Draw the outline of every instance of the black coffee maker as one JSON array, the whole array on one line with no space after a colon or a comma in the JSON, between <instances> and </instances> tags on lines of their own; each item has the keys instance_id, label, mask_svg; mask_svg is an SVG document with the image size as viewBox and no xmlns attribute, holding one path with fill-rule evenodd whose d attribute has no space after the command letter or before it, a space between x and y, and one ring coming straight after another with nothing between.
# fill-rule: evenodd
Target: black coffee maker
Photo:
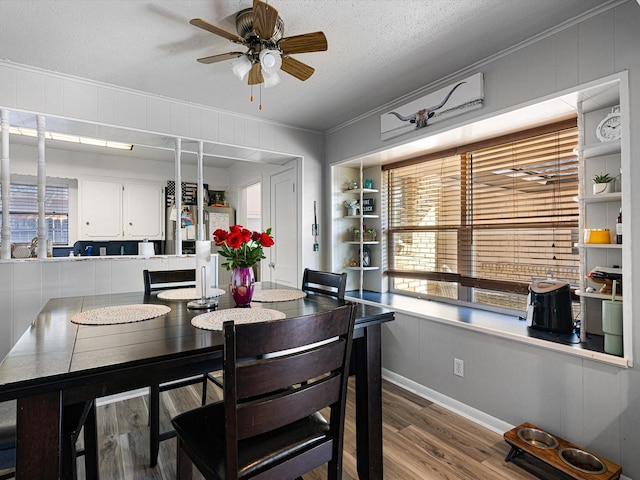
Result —
<instances>
[{"instance_id":1,"label":"black coffee maker","mask_svg":"<svg viewBox=\"0 0 640 480\"><path fill-rule=\"evenodd\" d=\"M527 326L535 329L559 333L571 333L574 329L574 324L572 312L572 305L570 287L568 283L550 279L532 281L529 287L528 303L526 312Z\"/></svg>"}]
</instances>

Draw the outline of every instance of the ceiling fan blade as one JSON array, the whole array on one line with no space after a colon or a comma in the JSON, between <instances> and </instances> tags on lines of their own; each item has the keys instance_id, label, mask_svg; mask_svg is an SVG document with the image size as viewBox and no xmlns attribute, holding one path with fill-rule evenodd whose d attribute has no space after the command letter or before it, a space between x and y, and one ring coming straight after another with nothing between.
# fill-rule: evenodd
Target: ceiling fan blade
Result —
<instances>
[{"instance_id":1,"label":"ceiling fan blade","mask_svg":"<svg viewBox=\"0 0 640 480\"><path fill-rule=\"evenodd\" d=\"M253 7L253 28L259 37L264 40L270 39L274 34L278 17L278 11L272 6L260 0L254 0Z\"/></svg>"},{"instance_id":2,"label":"ceiling fan blade","mask_svg":"<svg viewBox=\"0 0 640 480\"><path fill-rule=\"evenodd\" d=\"M284 55L311 52L324 51L328 50L328 43L326 37L323 32L314 32L295 36L283 38L278 44Z\"/></svg>"},{"instance_id":3,"label":"ceiling fan blade","mask_svg":"<svg viewBox=\"0 0 640 480\"><path fill-rule=\"evenodd\" d=\"M220 36L229 40L236 43L244 44L244 39L238 35L216 26L202 19L198 18L194 18L190 20L190 24Z\"/></svg>"},{"instance_id":4,"label":"ceiling fan blade","mask_svg":"<svg viewBox=\"0 0 640 480\"><path fill-rule=\"evenodd\" d=\"M315 69L304 63L291 57L282 57L282 61L281 70L282 70L300 80L305 81L314 73Z\"/></svg>"},{"instance_id":5,"label":"ceiling fan blade","mask_svg":"<svg viewBox=\"0 0 640 480\"><path fill-rule=\"evenodd\" d=\"M229 52L227 53L221 54L199 58L198 57L197 61L204 64L210 64L231 59L236 58L242 55L242 52Z\"/></svg>"},{"instance_id":6,"label":"ceiling fan blade","mask_svg":"<svg viewBox=\"0 0 640 480\"><path fill-rule=\"evenodd\" d=\"M261 67L260 63L255 63L249 72L248 77L248 85L254 85L262 83L264 81L263 76L261 71Z\"/></svg>"}]
</instances>

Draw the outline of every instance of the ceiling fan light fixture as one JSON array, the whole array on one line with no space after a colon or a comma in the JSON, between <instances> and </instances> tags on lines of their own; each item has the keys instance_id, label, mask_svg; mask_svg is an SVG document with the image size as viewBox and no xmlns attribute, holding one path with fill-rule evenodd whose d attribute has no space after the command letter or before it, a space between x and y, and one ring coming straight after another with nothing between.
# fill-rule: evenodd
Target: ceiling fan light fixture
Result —
<instances>
[{"instance_id":1,"label":"ceiling fan light fixture","mask_svg":"<svg viewBox=\"0 0 640 480\"><path fill-rule=\"evenodd\" d=\"M277 74L278 70L280 70L282 63L281 53L277 50L269 49L265 49L259 52L259 58L262 68L263 74Z\"/></svg>"},{"instance_id":2,"label":"ceiling fan light fixture","mask_svg":"<svg viewBox=\"0 0 640 480\"><path fill-rule=\"evenodd\" d=\"M252 62L246 55L242 55L237 58L233 60L231 64L233 73L241 80L244 80L247 75L252 67Z\"/></svg>"},{"instance_id":3,"label":"ceiling fan light fixture","mask_svg":"<svg viewBox=\"0 0 640 480\"><path fill-rule=\"evenodd\" d=\"M263 75L264 85L265 88L269 88L279 84L281 81L281 79L277 72L270 73L263 71Z\"/></svg>"}]
</instances>

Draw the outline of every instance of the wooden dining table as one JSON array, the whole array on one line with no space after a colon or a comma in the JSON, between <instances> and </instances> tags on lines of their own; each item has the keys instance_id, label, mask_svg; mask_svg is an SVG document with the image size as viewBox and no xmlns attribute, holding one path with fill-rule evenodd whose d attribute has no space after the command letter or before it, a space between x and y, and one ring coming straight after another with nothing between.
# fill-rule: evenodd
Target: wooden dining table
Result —
<instances>
[{"instance_id":1,"label":"wooden dining table","mask_svg":"<svg viewBox=\"0 0 640 480\"><path fill-rule=\"evenodd\" d=\"M192 318L207 311L187 308L187 302L161 300L153 293L133 292L129 293L53 298L48 301L31 325L0 364L0 402L17 398L17 435L16 466L18 479L45 478L61 478L61 435L63 407L101 397L220 369L223 339L221 332L196 328L191 325ZM360 479L383 479L381 372L381 325L395 318L392 310L371 305L358 304L354 334L352 370L355 374L356 404L357 471ZM158 303L170 307L169 313L148 320L110 325L79 325L69 320L78 313L104 307ZM311 294L301 299L268 303L252 303L252 308L265 308L282 311L288 317L312 314L334 308L346 302L329 296ZM218 310L235 307L229 293L219 297ZM256 284L256 290L278 290L286 288L269 282Z\"/></svg>"}]
</instances>

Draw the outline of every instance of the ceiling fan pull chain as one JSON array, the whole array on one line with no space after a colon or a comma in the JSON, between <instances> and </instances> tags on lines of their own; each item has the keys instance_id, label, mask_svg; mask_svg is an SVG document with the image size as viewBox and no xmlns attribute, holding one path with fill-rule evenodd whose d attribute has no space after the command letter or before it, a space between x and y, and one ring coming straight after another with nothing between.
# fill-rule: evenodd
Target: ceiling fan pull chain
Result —
<instances>
[{"instance_id":1,"label":"ceiling fan pull chain","mask_svg":"<svg viewBox=\"0 0 640 480\"><path fill-rule=\"evenodd\" d=\"M253 85L250 86L251 93L250 98L250 102L253 102L254 101L253 90Z\"/></svg>"},{"instance_id":2,"label":"ceiling fan pull chain","mask_svg":"<svg viewBox=\"0 0 640 480\"><path fill-rule=\"evenodd\" d=\"M260 99L259 110L261 111L263 109L262 100L262 84L260 84L259 87L259 95Z\"/></svg>"}]
</instances>

